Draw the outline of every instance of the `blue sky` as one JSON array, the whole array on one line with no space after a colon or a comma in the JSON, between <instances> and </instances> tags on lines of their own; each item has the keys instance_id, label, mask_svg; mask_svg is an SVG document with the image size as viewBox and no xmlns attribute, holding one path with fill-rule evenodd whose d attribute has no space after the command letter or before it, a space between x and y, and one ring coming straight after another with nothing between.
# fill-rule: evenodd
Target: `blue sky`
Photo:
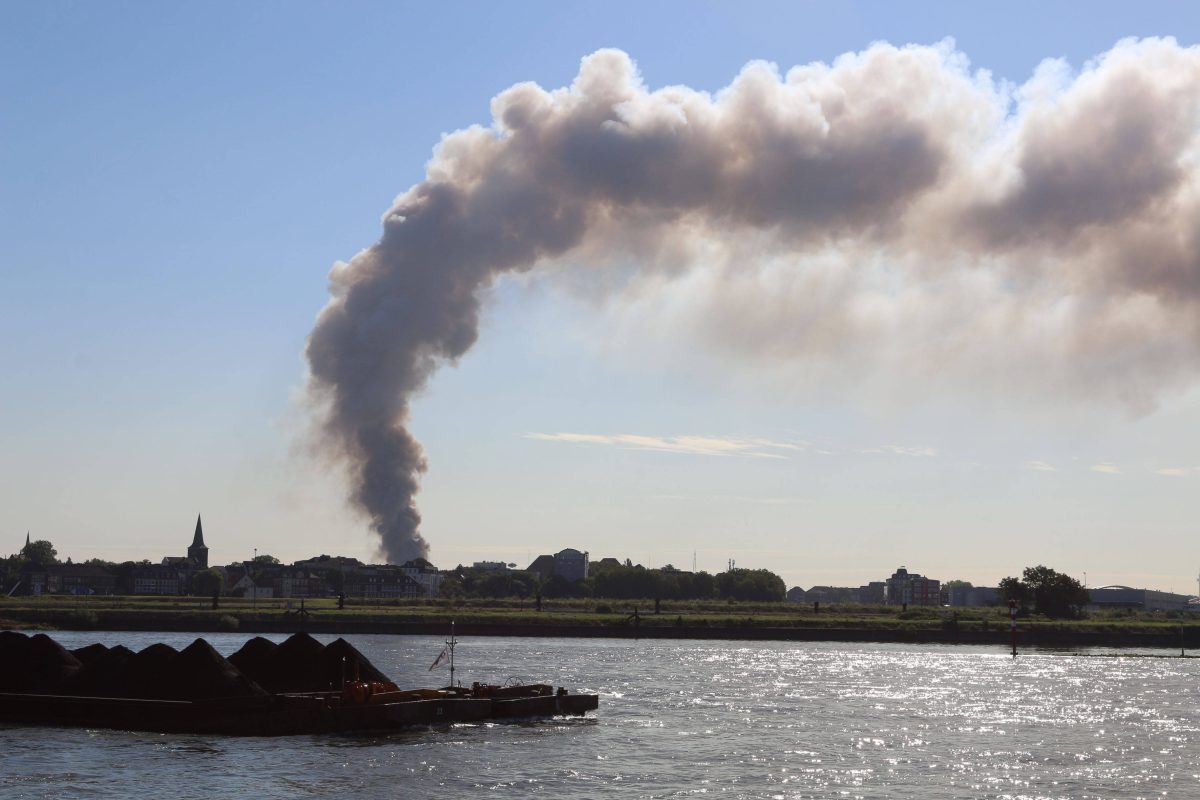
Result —
<instances>
[{"instance_id":1,"label":"blue sky","mask_svg":"<svg viewBox=\"0 0 1200 800\"><path fill-rule=\"evenodd\" d=\"M327 296L328 268L379 239L381 215L397 195L419 180L439 136L490 119L490 98L521 80L552 88L570 84L583 56L605 46L628 51L650 88L679 84L716 92L755 58L789 67L864 49L874 41L931 44L952 36L973 67L1021 84L1045 58L1064 58L1077 67L1127 36L1171 35L1185 46L1200 43L1200 14L1192 4L750 3L523 3L436 8L429 4L221 3L202 4L8 2L0 6L0 375L0 534L18 548L27 530L75 558L155 558L183 551L200 510L215 560L232 562L256 549L290 560L326 552L371 557L375 537L345 505L339 475L302 456L303 345ZM916 393L897 404L795 388L768 367L728 364L669 339L639 342L602 309L548 281L504 281L488 303L479 344L454 368L441 371L415 407L413 425L430 461L420 501L435 564L527 558L569 546L646 563L721 569L727 563L776 569L790 585L855 584L876 579L900 564L935 577L989 583L1037 562L1088 577L1089 584L1124 583L1193 592L1200 559L1193 542L1200 466L1200 394L1185 386L1145 414L1076 399L1011 406ZM751 439L803 446L783 459L713 454L675 441L690 435L741 446ZM599 437L656 436L660 446L547 439L563 432Z\"/></svg>"}]
</instances>

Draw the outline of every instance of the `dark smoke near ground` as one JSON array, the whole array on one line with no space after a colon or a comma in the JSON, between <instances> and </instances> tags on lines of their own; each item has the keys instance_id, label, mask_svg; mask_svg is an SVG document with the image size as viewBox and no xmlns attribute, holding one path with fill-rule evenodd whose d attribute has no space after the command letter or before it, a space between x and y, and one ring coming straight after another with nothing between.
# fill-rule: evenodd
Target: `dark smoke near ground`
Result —
<instances>
[{"instance_id":1,"label":"dark smoke near ground","mask_svg":"<svg viewBox=\"0 0 1200 800\"><path fill-rule=\"evenodd\" d=\"M1047 62L1021 87L994 82L949 45L897 48L885 44L781 75L772 65L753 63L716 95L676 86L650 92L625 53L604 50L586 58L573 85L550 92L530 83L513 86L492 101L493 125L450 133L438 146L424 181L401 195L385 216L381 241L331 271L331 297L307 343L311 397L320 414L319 448L350 471L353 503L367 514L392 562L427 554L415 500L425 456L407 429L411 402L437 368L465 354L478 336L481 301L500 275L544 267L566 277L608 269L625 277L611 283L620 303L636 307L640 292L674 297L706 322L693 328L684 315L677 330L713 347L862 374L985 377L998 389L1029 382L1048 392L1080 391L1143 410L1196 377L1200 273L1200 51L1167 39L1123 42L1076 73L1060 62Z\"/></svg>"}]
</instances>

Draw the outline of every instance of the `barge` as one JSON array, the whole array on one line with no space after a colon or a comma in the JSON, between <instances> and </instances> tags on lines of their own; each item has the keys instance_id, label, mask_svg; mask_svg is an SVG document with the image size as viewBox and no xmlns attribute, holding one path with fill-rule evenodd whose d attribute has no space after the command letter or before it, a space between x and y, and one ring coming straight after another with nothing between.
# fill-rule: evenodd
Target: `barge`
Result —
<instances>
[{"instance_id":1,"label":"barge","mask_svg":"<svg viewBox=\"0 0 1200 800\"><path fill-rule=\"evenodd\" d=\"M15 632L0 632L0 723L107 728L157 732L259 736L388 731L482 721L581 716L598 708L598 695L574 693L545 684L503 686L475 683L468 687L453 684L439 689L401 690L343 638L325 646L301 632L278 645L256 636L226 660L201 638L179 651L159 643L135 653L124 648L93 645L69 652L44 634L29 637Z\"/></svg>"}]
</instances>

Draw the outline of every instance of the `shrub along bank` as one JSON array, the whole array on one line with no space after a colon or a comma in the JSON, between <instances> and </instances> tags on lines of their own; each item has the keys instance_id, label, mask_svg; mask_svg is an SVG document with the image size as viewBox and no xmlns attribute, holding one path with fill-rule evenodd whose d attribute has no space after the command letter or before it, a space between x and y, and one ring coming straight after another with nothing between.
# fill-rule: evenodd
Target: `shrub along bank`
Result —
<instances>
[{"instance_id":1,"label":"shrub along bank","mask_svg":"<svg viewBox=\"0 0 1200 800\"><path fill-rule=\"evenodd\" d=\"M914 608L906 611L890 606L829 605L816 611L810 606L776 602L660 601L648 600L543 600L540 612L533 601L514 599L360 602L348 601L342 609L333 598L305 601L221 600L215 609L210 599L188 598L104 597L0 598L0 628L286 632L444 634L452 621L463 635L588 636L668 638L753 639L987 643L1001 645L1009 642L1008 609ZM1076 620L1053 620L1031 614L1018 621L1020 645L1185 647L1200 648L1200 620L1193 615L1107 612Z\"/></svg>"}]
</instances>

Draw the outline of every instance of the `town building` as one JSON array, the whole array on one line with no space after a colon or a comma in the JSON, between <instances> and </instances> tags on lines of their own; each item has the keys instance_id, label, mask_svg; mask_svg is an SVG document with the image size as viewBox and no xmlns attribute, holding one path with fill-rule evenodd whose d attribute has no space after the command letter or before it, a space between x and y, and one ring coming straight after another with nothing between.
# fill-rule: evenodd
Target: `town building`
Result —
<instances>
[{"instance_id":1,"label":"town building","mask_svg":"<svg viewBox=\"0 0 1200 800\"><path fill-rule=\"evenodd\" d=\"M54 565L48 568L50 591L79 596L98 595L114 595L117 590L117 575L102 566L86 564L71 564Z\"/></svg>"},{"instance_id":2,"label":"town building","mask_svg":"<svg viewBox=\"0 0 1200 800\"><path fill-rule=\"evenodd\" d=\"M424 559L413 559L400 566L403 573L423 588L423 595L429 597L437 597L444 576L434 566Z\"/></svg>"},{"instance_id":3,"label":"town building","mask_svg":"<svg viewBox=\"0 0 1200 800\"><path fill-rule=\"evenodd\" d=\"M256 599L269 599L275 597L276 587L269 570L272 565L265 565L260 562L249 561L230 565L224 568L226 583L226 593L232 596Z\"/></svg>"},{"instance_id":4,"label":"town building","mask_svg":"<svg viewBox=\"0 0 1200 800\"><path fill-rule=\"evenodd\" d=\"M343 581L346 573L365 566L362 562L355 558L343 556L333 556L322 554L322 555L294 562L292 566L297 569L305 570L321 578L324 582L327 592L334 594L339 594L343 592Z\"/></svg>"},{"instance_id":5,"label":"town building","mask_svg":"<svg viewBox=\"0 0 1200 800\"><path fill-rule=\"evenodd\" d=\"M937 606L941 604L940 582L909 571L902 565L890 578L885 581L884 591L885 603L892 605Z\"/></svg>"},{"instance_id":6,"label":"town building","mask_svg":"<svg viewBox=\"0 0 1200 800\"><path fill-rule=\"evenodd\" d=\"M7 591L10 595L15 594L37 596L48 593L47 588L47 576L45 568L38 565L30 565L21 570L17 584Z\"/></svg>"},{"instance_id":7,"label":"town building","mask_svg":"<svg viewBox=\"0 0 1200 800\"><path fill-rule=\"evenodd\" d=\"M297 568L324 572L346 570L362 567L364 563L355 558L343 556L333 556L322 554L322 555L299 561L293 562L293 566Z\"/></svg>"},{"instance_id":8,"label":"town building","mask_svg":"<svg viewBox=\"0 0 1200 800\"><path fill-rule=\"evenodd\" d=\"M299 567L258 561L249 561L236 565L231 565L225 569L230 594L261 599L268 598L315 598L327 596L330 591L325 578L319 573Z\"/></svg>"},{"instance_id":9,"label":"town building","mask_svg":"<svg viewBox=\"0 0 1200 800\"><path fill-rule=\"evenodd\" d=\"M866 604L884 604L886 601L886 583L882 581L872 581L865 585L859 587L859 602Z\"/></svg>"},{"instance_id":10,"label":"town building","mask_svg":"<svg viewBox=\"0 0 1200 800\"><path fill-rule=\"evenodd\" d=\"M414 599L427 596L427 589L407 574L402 567L394 565L366 565L345 574L344 595L366 599Z\"/></svg>"},{"instance_id":11,"label":"town building","mask_svg":"<svg viewBox=\"0 0 1200 800\"><path fill-rule=\"evenodd\" d=\"M38 596L45 594L67 594L75 596L112 595L117 592L117 575L102 566L68 563L42 566L34 564L27 565L21 572L20 579L15 591L24 594Z\"/></svg>"},{"instance_id":12,"label":"town building","mask_svg":"<svg viewBox=\"0 0 1200 800\"><path fill-rule=\"evenodd\" d=\"M138 595L179 595L185 593L187 586L184 577L185 571L175 564L141 564L135 565L132 571L132 593Z\"/></svg>"},{"instance_id":13,"label":"town building","mask_svg":"<svg viewBox=\"0 0 1200 800\"><path fill-rule=\"evenodd\" d=\"M315 598L324 597L329 594L328 586L324 578L320 575L304 569L297 569L293 567L286 567L279 570L277 576L272 583L272 588L278 586L277 596L285 598Z\"/></svg>"},{"instance_id":14,"label":"town building","mask_svg":"<svg viewBox=\"0 0 1200 800\"><path fill-rule=\"evenodd\" d=\"M589 557L587 552L582 552L571 548L567 548L554 555L554 573L570 581L579 581L588 578Z\"/></svg>"},{"instance_id":15,"label":"town building","mask_svg":"<svg viewBox=\"0 0 1200 800\"><path fill-rule=\"evenodd\" d=\"M553 555L539 555L530 565L526 571L533 573L539 576L542 580L546 580L555 574L555 563Z\"/></svg>"},{"instance_id":16,"label":"town building","mask_svg":"<svg viewBox=\"0 0 1200 800\"><path fill-rule=\"evenodd\" d=\"M959 584L947 588L945 592L947 604L951 606L964 607L971 607L994 606L1000 604L999 588L995 587L976 587L969 584L963 585Z\"/></svg>"},{"instance_id":17,"label":"town building","mask_svg":"<svg viewBox=\"0 0 1200 800\"><path fill-rule=\"evenodd\" d=\"M805 593L805 601L810 602L817 602L826 604L837 603L854 603L859 602L859 590L855 587L813 586Z\"/></svg>"},{"instance_id":18,"label":"town building","mask_svg":"<svg viewBox=\"0 0 1200 800\"><path fill-rule=\"evenodd\" d=\"M197 572L208 568L208 549L204 542L201 517L198 515L192 543L187 549L187 556L164 556L159 564L140 564L135 566L132 572L130 589L133 594L160 595L176 595L187 594L190 590L192 576Z\"/></svg>"},{"instance_id":19,"label":"town building","mask_svg":"<svg viewBox=\"0 0 1200 800\"><path fill-rule=\"evenodd\" d=\"M589 556L587 552L582 552L569 547L553 555L540 555L530 565L526 571L535 573L544 581L556 575L572 582L587 579L589 572Z\"/></svg>"},{"instance_id":20,"label":"town building","mask_svg":"<svg viewBox=\"0 0 1200 800\"><path fill-rule=\"evenodd\" d=\"M1090 599L1089 608L1096 609L1126 608L1147 611L1177 611L1186 610L1194 607L1192 596L1147 589L1137 589L1127 586L1111 585L1097 588L1088 589Z\"/></svg>"}]
</instances>

